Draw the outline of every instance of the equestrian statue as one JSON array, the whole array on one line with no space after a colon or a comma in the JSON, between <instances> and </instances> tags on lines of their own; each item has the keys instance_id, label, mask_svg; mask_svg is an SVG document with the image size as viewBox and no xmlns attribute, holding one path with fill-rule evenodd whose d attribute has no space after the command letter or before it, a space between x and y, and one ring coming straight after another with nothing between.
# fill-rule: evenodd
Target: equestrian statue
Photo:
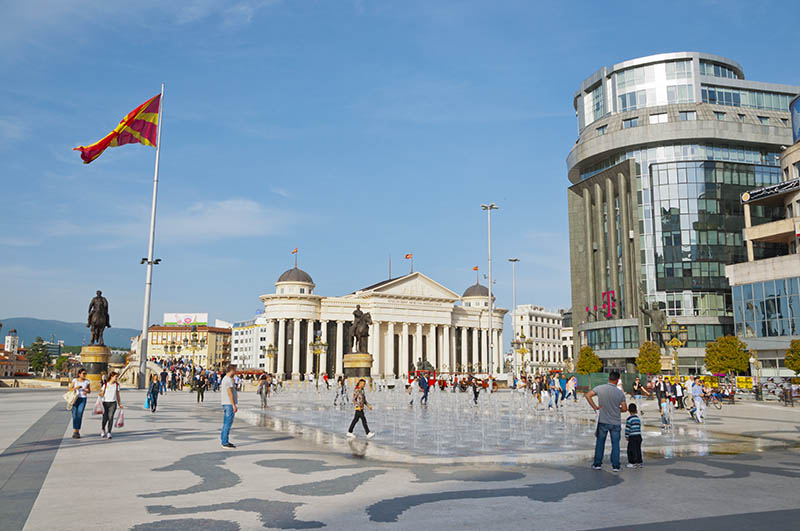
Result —
<instances>
[{"instance_id":1,"label":"equestrian statue","mask_svg":"<svg viewBox=\"0 0 800 531\"><path fill-rule=\"evenodd\" d=\"M103 335L105 328L111 328L108 310L108 302L106 298L102 296L102 292L97 290L96 295L89 304L87 327L91 329L91 337L89 345L93 345L104 346Z\"/></svg>"}]
</instances>

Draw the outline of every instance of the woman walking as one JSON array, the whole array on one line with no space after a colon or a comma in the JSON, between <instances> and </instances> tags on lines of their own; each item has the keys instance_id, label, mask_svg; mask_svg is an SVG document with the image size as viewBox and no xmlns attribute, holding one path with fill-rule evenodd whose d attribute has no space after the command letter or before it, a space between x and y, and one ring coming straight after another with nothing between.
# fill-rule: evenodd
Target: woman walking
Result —
<instances>
[{"instance_id":1,"label":"woman walking","mask_svg":"<svg viewBox=\"0 0 800 531\"><path fill-rule=\"evenodd\" d=\"M257 393L260 397L261 401L261 408L264 409L267 407L267 400L269 396L270 392L270 382L269 382L266 374L262 374L259 380L257 388Z\"/></svg>"},{"instance_id":2,"label":"woman walking","mask_svg":"<svg viewBox=\"0 0 800 531\"><path fill-rule=\"evenodd\" d=\"M354 392L353 401L355 409L355 414L348 431L347 436L349 438L355 438L353 431L359 419L361 420L367 439L371 439L375 436L375 432L370 432L365 415L363 410L365 406L372 410L372 406L368 404L365 396L364 389L366 383L366 379L360 379L356 385L356 388Z\"/></svg>"},{"instance_id":3,"label":"woman walking","mask_svg":"<svg viewBox=\"0 0 800 531\"><path fill-rule=\"evenodd\" d=\"M90 382L86 377L87 371L82 367L78 372L77 378L73 379L69 388L70 391L76 391L77 397L72 407L72 411L73 433L72 438L76 439L80 438L80 431L82 423L82 419L87 399L87 395L91 393Z\"/></svg>"},{"instance_id":4,"label":"woman walking","mask_svg":"<svg viewBox=\"0 0 800 531\"><path fill-rule=\"evenodd\" d=\"M196 385L197 399L197 403L200 403L204 401L204 393L206 389L207 385L207 381L205 375L201 375L198 379Z\"/></svg>"},{"instance_id":5,"label":"woman walking","mask_svg":"<svg viewBox=\"0 0 800 531\"><path fill-rule=\"evenodd\" d=\"M149 403L152 414L156 412L158 397L160 393L161 384L159 379L159 375L154 374L148 391L149 397Z\"/></svg>"},{"instance_id":6,"label":"woman walking","mask_svg":"<svg viewBox=\"0 0 800 531\"><path fill-rule=\"evenodd\" d=\"M119 385L117 380L118 374L115 370L109 374L107 383L103 387L102 393L103 413L101 430L101 438L112 439L111 433L114 422L114 415L118 407L120 410L124 409L121 403L119 389Z\"/></svg>"}]
</instances>

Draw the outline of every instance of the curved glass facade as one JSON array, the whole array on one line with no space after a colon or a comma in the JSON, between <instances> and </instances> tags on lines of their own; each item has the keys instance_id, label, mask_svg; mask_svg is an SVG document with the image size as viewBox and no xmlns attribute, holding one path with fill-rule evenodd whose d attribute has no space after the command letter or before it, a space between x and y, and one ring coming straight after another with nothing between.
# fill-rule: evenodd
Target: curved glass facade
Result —
<instances>
[{"instance_id":1,"label":"curved glass facade","mask_svg":"<svg viewBox=\"0 0 800 531\"><path fill-rule=\"evenodd\" d=\"M794 277L783 279L771 280L740 285L733 288L734 319L737 335L744 338L765 337L792 336L800 335L800 278Z\"/></svg>"}]
</instances>

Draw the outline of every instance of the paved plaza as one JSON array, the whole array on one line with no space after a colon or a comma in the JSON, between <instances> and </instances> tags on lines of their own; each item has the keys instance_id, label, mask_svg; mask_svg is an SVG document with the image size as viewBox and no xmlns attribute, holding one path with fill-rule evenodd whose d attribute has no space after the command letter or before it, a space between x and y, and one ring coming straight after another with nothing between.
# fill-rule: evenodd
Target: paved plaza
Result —
<instances>
[{"instance_id":1,"label":"paved plaza","mask_svg":"<svg viewBox=\"0 0 800 531\"><path fill-rule=\"evenodd\" d=\"M695 428L683 411L675 414L676 431L686 437L681 451L670 455L658 451L655 418L647 416L645 468L614 474L607 465L600 472L589 469L581 421L576 420L575 445L564 450L557 438L549 439L549 459L527 460L526 453L540 454L540 447L506 456L464 452L459 457L392 444L402 429L390 417L414 418L428 426L431 420L420 406L386 415L391 396L374 396L375 410L367 416L378 435L373 441L344 439L345 425L311 426L311 412L290 416L299 395L286 392L274 398L266 415L260 412L254 392L241 393L241 409L231 434L237 450L220 449L221 413L218 394L207 392L205 404L197 404L192 393L169 393L160 400L157 414L143 410L144 393L123 389L127 425L109 441L99 438L100 422L87 408L81 440L71 439L70 416L57 390L0 390L0 410L4 429L0 431L0 530L86 529L307 529L407 529L436 526L458 529L721 529L796 529L800 516L800 452L794 447L800 434L800 410L775 405L743 403L710 412L704 440L692 445ZM508 392L491 400L510 400ZM420 430L419 437L430 438L430 431ZM540 425L533 422L528 428L536 433ZM433 394L428 412L439 397Z\"/></svg>"}]
</instances>

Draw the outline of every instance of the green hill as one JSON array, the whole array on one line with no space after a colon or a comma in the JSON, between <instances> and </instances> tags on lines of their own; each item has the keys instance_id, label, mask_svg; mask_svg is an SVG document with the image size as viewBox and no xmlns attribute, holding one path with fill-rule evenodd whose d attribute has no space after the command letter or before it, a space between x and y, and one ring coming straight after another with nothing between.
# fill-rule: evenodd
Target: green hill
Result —
<instances>
[{"instance_id":1,"label":"green hill","mask_svg":"<svg viewBox=\"0 0 800 531\"><path fill-rule=\"evenodd\" d=\"M0 319L3 325L0 331L0 342L2 342L10 329L16 329L18 335L27 347L39 336L46 340L53 338L57 341L62 339L66 345L77 345L88 344L90 337L89 330L84 323L72 323L54 320L46 320L23 317ZM104 336L104 341L107 346L128 349L130 348L130 338L139 334L138 330L127 328L112 328L105 329Z\"/></svg>"}]
</instances>

